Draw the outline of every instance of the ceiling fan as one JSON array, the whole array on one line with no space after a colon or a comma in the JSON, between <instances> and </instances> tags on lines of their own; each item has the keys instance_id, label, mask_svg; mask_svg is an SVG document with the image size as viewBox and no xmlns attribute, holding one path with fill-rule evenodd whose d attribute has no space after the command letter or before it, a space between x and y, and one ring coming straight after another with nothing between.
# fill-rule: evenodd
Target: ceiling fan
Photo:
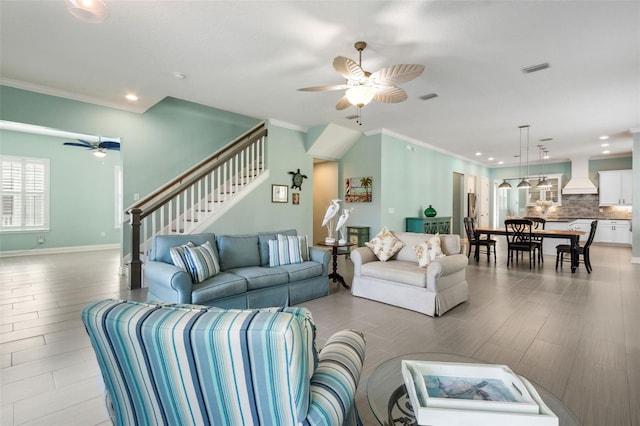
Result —
<instances>
[{"instance_id":1,"label":"ceiling fan","mask_svg":"<svg viewBox=\"0 0 640 426\"><path fill-rule=\"evenodd\" d=\"M97 157L102 157L106 156L107 150L120 151L120 143L115 141L102 141L100 138L98 142L89 142L78 138L78 142L66 142L62 144L68 146L73 146L85 148L93 151L93 154Z\"/></svg>"},{"instance_id":2,"label":"ceiling fan","mask_svg":"<svg viewBox=\"0 0 640 426\"><path fill-rule=\"evenodd\" d=\"M359 60L357 64L354 60L338 55L333 61L333 68L347 80L344 84L309 87L297 89L301 91L327 91L346 90L345 94L336 105L336 110L342 110L350 106L356 106L358 110L358 123L361 124L360 115L360 109L373 100L385 103L397 103L405 101L407 97L406 91L396 85L412 80L421 75L425 66L417 64L396 64L373 73L366 71L362 67L362 52L367 46L367 42L359 41L353 45L359 53Z\"/></svg>"}]
</instances>

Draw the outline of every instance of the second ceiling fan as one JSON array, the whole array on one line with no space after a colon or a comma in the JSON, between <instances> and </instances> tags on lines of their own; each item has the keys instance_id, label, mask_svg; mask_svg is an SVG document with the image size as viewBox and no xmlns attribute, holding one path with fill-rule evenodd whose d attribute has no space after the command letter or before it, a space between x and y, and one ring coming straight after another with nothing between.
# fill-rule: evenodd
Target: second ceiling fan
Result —
<instances>
[{"instance_id":1,"label":"second ceiling fan","mask_svg":"<svg viewBox=\"0 0 640 426\"><path fill-rule=\"evenodd\" d=\"M336 110L342 110L350 106L356 106L360 115L360 109L373 100L385 103L397 103L405 101L407 97L406 91L396 85L415 79L424 72L424 66L417 64L396 64L373 73L366 71L362 68L362 51L367 47L367 43L363 41L357 41L354 46L359 53L359 62L357 63L352 59L341 56L337 56L333 61L333 68L347 80L344 84L308 87L297 89L301 91L329 91L346 90L345 94L336 105ZM359 125L360 120L358 116Z\"/></svg>"}]
</instances>

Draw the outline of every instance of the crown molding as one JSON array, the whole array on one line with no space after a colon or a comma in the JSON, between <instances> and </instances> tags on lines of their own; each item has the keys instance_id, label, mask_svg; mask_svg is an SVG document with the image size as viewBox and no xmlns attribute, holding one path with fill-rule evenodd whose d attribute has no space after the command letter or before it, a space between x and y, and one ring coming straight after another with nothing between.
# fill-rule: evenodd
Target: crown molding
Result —
<instances>
[{"instance_id":1,"label":"crown molding","mask_svg":"<svg viewBox=\"0 0 640 426\"><path fill-rule=\"evenodd\" d=\"M385 128L381 128L363 133L367 136L376 135L380 134L381 135L389 136L426 148L433 150L458 159L490 169L494 166L489 166L480 162L467 158L442 148L432 145L428 143Z\"/></svg>"},{"instance_id":2,"label":"crown molding","mask_svg":"<svg viewBox=\"0 0 640 426\"><path fill-rule=\"evenodd\" d=\"M283 121L277 119L269 118L268 120L270 125L287 129L300 132L307 133L309 129L295 124Z\"/></svg>"},{"instance_id":3,"label":"crown molding","mask_svg":"<svg viewBox=\"0 0 640 426\"><path fill-rule=\"evenodd\" d=\"M17 80L3 78L0 82L3 85L15 88L43 94L91 104L140 114L146 112L153 104L148 107L144 106L137 106L129 104L123 104L107 102L102 99L79 94L62 90L54 89L47 87Z\"/></svg>"}]
</instances>

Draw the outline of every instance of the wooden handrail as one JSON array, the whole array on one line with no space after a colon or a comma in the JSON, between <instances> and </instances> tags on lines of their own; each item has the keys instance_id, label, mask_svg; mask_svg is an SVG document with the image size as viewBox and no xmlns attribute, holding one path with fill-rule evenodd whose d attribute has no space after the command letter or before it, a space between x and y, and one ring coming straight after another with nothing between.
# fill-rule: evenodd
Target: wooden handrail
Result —
<instances>
[{"instance_id":1,"label":"wooden handrail","mask_svg":"<svg viewBox=\"0 0 640 426\"><path fill-rule=\"evenodd\" d=\"M182 191L191 184L195 182L210 172L227 158L234 156L239 152L247 145L262 137L267 135L267 130L263 121L250 130L221 149L189 169L128 208L127 211L130 215L133 210L138 210L140 213L140 219L143 219Z\"/></svg>"}]
</instances>

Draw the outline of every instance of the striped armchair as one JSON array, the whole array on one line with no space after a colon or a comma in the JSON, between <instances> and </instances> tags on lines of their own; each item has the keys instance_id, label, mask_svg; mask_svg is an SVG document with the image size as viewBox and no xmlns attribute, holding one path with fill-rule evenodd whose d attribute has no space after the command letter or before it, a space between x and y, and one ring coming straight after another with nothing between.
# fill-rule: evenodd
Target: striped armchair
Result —
<instances>
[{"instance_id":1,"label":"striped armchair","mask_svg":"<svg viewBox=\"0 0 640 426\"><path fill-rule=\"evenodd\" d=\"M310 312L304 308L271 308L256 310L229 310L191 305L149 304L126 301L105 300L94 303L83 310L82 319L90 338L105 382L107 407L115 425L344 425L361 424L355 405L355 394L364 359L365 341L359 332L345 330L334 334L318 354L315 347L315 328Z\"/></svg>"}]
</instances>

